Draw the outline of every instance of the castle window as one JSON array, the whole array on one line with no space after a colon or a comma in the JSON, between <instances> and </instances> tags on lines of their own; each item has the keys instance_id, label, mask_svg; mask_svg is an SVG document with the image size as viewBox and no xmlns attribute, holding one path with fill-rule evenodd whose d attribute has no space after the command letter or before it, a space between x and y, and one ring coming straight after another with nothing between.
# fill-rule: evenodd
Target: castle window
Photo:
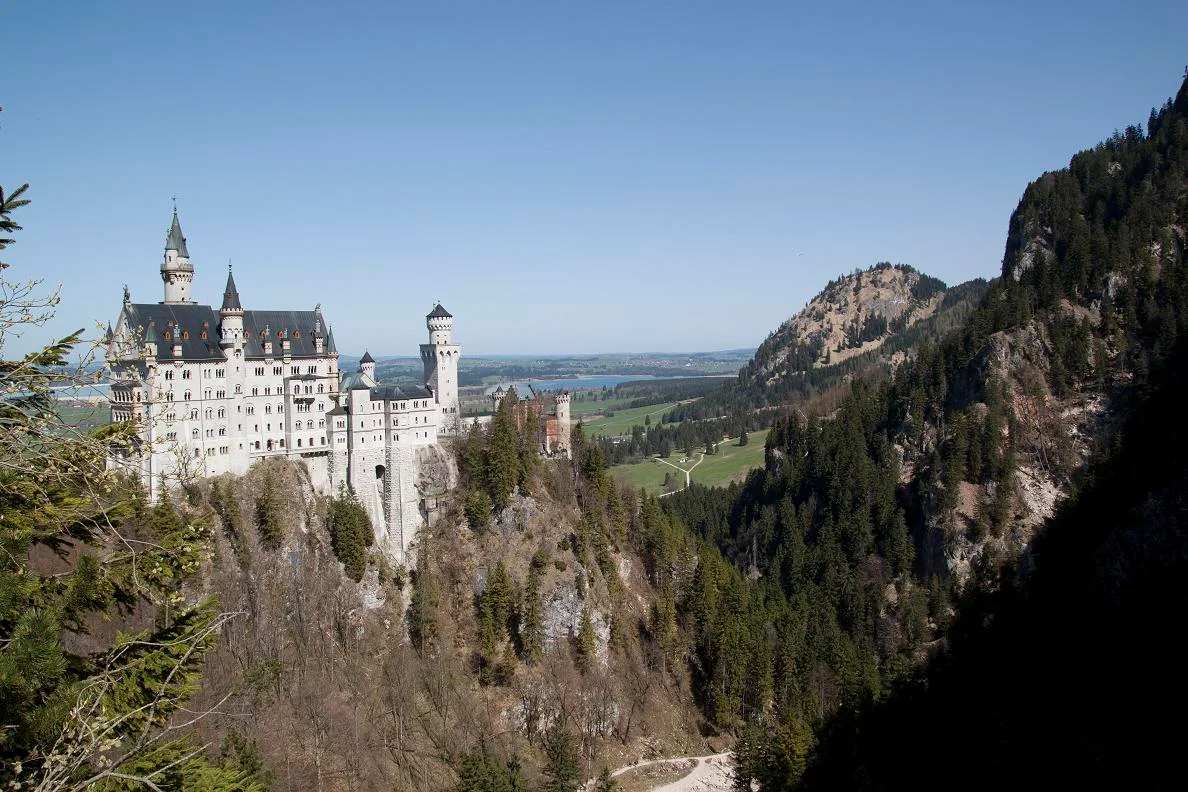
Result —
<instances>
[{"instance_id":1,"label":"castle window","mask_svg":"<svg viewBox=\"0 0 1188 792\"><path fill-rule=\"evenodd\" d=\"M175 413L171 412L170 412L166 414L166 419L168 422L172 422L176 420L176 418Z\"/></svg>"},{"instance_id":2,"label":"castle window","mask_svg":"<svg viewBox=\"0 0 1188 792\"><path fill-rule=\"evenodd\" d=\"M185 391L183 395L183 400L189 401L191 398L191 391Z\"/></svg>"},{"instance_id":3,"label":"castle window","mask_svg":"<svg viewBox=\"0 0 1188 792\"><path fill-rule=\"evenodd\" d=\"M225 408L219 408L217 412L217 416L220 418L224 418L226 413Z\"/></svg>"},{"instance_id":4,"label":"castle window","mask_svg":"<svg viewBox=\"0 0 1188 792\"><path fill-rule=\"evenodd\" d=\"M317 365L310 365L307 369L307 373L312 375L317 373Z\"/></svg>"},{"instance_id":5,"label":"castle window","mask_svg":"<svg viewBox=\"0 0 1188 792\"><path fill-rule=\"evenodd\" d=\"M251 393L252 396L257 396L258 394L258 388L254 387L253 386Z\"/></svg>"},{"instance_id":6,"label":"castle window","mask_svg":"<svg viewBox=\"0 0 1188 792\"><path fill-rule=\"evenodd\" d=\"M218 432L219 436L226 436L226 428L224 427L219 427Z\"/></svg>"},{"instance_id":7,"label":"castle window","mask_svg":"<svg viewBox=\"0 0 1188 792\"><path fill-rule=\"evenodd\" d=\"M320 428L324 428L325 426L325 420L323 419L319 419L318 423L318 427Z\"/></svg>"},{"instance_id":8,"label":"castle window","mask_svg":"<svg viewBox=\"0 0 1188 792\"><path fill-rule=\"evenodd\" d=\"M261 445L259 441L255 441L254 446L255 450L260 450Z\"/></svg>"},{"instance_id":9,"label":"castle window","mask_svg":"<svg viewBox=\"0 0 1188 792\"><path fill-rule=\"evenodd\" d=\"M200 454L200 449L196 446L193 450L193 456L197 458Z\"/></svg>"},{"instance_id":10,"label":"castle window","mask_svg":"<svg viewBox=\"0 0 1188 792\"><path fill-rule=\"evenodd\" d=\"M173 395L172 391L168 391L166 395L166 400L171 402L172 400L173 402Z\"/></svg>"},{"instance_id":11,"label":"castle window","mask_svg":"<svg viewBox=\"0 0 1188 792\"><path fill-rule=\"evenodd\" d=\"M212 418L212 409L208 408L205 411L205 418L209 419Z\"/></svg>"},{"instance_id":12,"label":"castle window","mask_svg":"<svg viewBox=\"0 0 1188 792\"><path fill-rule=\"evenodd\" d=\"M297 446L298 448L302 447L302 440L303 439L299 438L297 440Z\"/></svg>"},{"instance_id":13,"label":"castle window","mask_svg":"<svg viewBox=\"0 0 1188 792\"><path fill-rule=\"evenodd\" d=\"M216 392L216 398L221 399L225 398L226 394L226 390L219 390L217 391Z\"/></svg>"},{"instance_id":14,"label":"castle window","mask_svg":"<svg viewBox=\"0 0 1188 792\"><path fill-rule=\"evenodd\" d=\"M168 380L173 380L174 378L174 372L171 370L167 370L165 373L165 379Z\"/></svg>"},{"instance_id":15,"label":"castle window","mask_svg":"<svg viewBox=\"0 0 1188 792\"><path fill-rule=\"evenodd\" d=\"M204 389L204 398L206 399L210 399L211 397L211 391L210 389L206 389L205 391Z\"/></svg>"},{"instance_id":16,"label":"castle window","mask_svg":"<svg viewBox=\"0 0 1188 792\"><path fill-rule=\"evenodd\" d=\"M192 409L190 412L190 419L197 419L199 415L199 411L196 409Z\"/></svg>"},{"instance_id":17,"label":"castle window","mask_svg":"<svg viewBox=\"0 0 1188 792\"><path fill-rule=\"evenodd\" d=\"M207 438L213 438L214 434L214 430L212 429L208 429L205 433Z\"/></svg>"},{"instance_id":18,"label":"castle window","mask_svg":"<svg viewBox=\"0 0 1188 792\"><path fill-rule=\"evenodd\" d=\"M188 330L183 329L182 334L183 341L184 340L189 340L189 335Z\"/></svg>"},{"instance_id":19,"label":"castle window","mask_svg":"<svg viewBox=\"0 0 1188 792\"><path fill-rule=\"evenodd\" d=\"M199 435L199 430L196 428L192 430L192 438L198 439Z\"/></svg>"},{"instance_id":20,"label":"castle window","mask_svg":"<svg viewBox=\"0 0 1188 792\"><path fill-rule=\"evenodd\" d=\"M291 366L290 369L290 374L294 375L298 375L300 367L298 366Z\"/></svg>"},{"instance_id":21,"label":"castle window","mask_svg":"<svg viewBox=\"0 0 1188 792\"><path fill-rule=\"evenodd\" d=\"M166 342L167 341L171 340L171 333L167 331L163 334L163 337Z\"/></svg>"},{"instance_id":22,"label":"castle window","mask_svg":"<svg viewBox=\"0 0 1188 792\"><path fill-rule=\"evenodd\" d=\"M279 404L277 407L277 412L283 414L284 410L284 408L283 404Z\"/></svg>"},{"instance_id":23,"label":"castle window","mask_svg":"<svg viewBox=\"0 0 1188 792\"><path fill-rule=\"evenodd\" d=\"M191 379L192 372L191 371L187 369L188 370L183 370L182 374L182 378L185 379Z\"/></svg>"},{"instance_id":24,"label":"castle window","mask_svg":"<svg viewBox=\"0 0 1188 792\"><path fill-rule=\"evenodd\" d=\"M317 391L319 394L323 393L324 389L324 385L320 383L319 383L317 387Z\"/></svg>"},{"instance_id":25,"label":"castle window","mask_svg":"<svg viewBox=\"0 0 1188 792\"><path fill-rule=\"evenodd\" d=\"M215 374L215 378L221 378L225 377L225 369L216 369Z\"/></svg>"},{"instance_id":26,"label":"castle window","mask_svg":"<svg viewBox=\"0 0 1188 792\"><path fill-rule=\"evenodd\" d=\"M308 419L306 428L309 429L313 429L313 421Z\"/></svg>"},{"instance_id":27,"label":"castle window","mask_svg":"<svg viewBox=\"0 0 1188 792\"><path fill-rule=\"evenodd\" d=\"M255 410L254 406L248 406L246 410L247 414L250 415L254 415L255 411Z\"/></svg>"},{"instance_id":28,"label":"castle window","mask_svg":"<svg viewBox=\"0 0 1188 792\"><path fill-rule=\"evenodd\" d=\"M205 341L208 337L207 331L205 330L204 330L200 332L200 338Z\"/></svg>"},{"instance_id":29,"label":"castle window","mask_svg":"<svg viewBox=\"0 0 1188 792\"><path fill-rule=\"evenodd\" d=\"M280 448L284 448L285 446L285 442L283 438L279 440L279 444Z\"/></svg>"},{"instance_id":30,"label":"castle window","mask_svg":"<svg viewBox=\"0 0 1188 792\"><path fill-rule=\"evenodd\" d=\"M265 371L264 367L257 367L255 370L255 375L258 376L264 376Z\"/></svg>"},{"instance_id":31,"label":"castle window","mask_svg":"<svg viewBox=\"0 0 1188 792\"><path fill-rule=\"evenodd\" d=\"M273 366L273 374L279 376L283 374L283 366Z\"/></svg>"},{"instance_id":32,"label":"castle window","mask_svg":"<svg viewBox=\"0 0 1188 792\"><path fill-rule=\"evenodd\" d=\"M265 413L267 414L271 414L272 410L272 409L271 405L265 405Z\"/></svg>"},{"instance_id":33,"label":"castle window","mask_svg":"<svg viewBox=\"0 0 1188 792\"><path fill-rule=\"evenodd\" d=\"M300 338L300 334L299 330L295 330L293 333L293 337L296 338Z\"/></svg>"},{"instance_id":34,"label":"castle window","mask_svg":"<svg viewBox=\"0 0 1188 792\"><path fill-rule=\"evenodd\" d=\"M235 384L235 391L234 389L235 394L241 394L242 392L242 386L237 384L236 386Z\"/></svg>"}]
</instances>

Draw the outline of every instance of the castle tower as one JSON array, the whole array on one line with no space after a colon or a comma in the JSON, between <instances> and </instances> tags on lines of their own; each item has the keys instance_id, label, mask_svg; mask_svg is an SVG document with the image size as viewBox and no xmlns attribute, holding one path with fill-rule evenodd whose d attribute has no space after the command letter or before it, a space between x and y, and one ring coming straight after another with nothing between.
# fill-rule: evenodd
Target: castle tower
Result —
<instances>
[{"instance_id":1,"label":"castle tower","mask_svg":"<svg viewBox=\"0 0 1188 792\"><path fill-rule=\"evenodd\" d=\"M452 341L453 317L439 302L426 317L426 325L430 333L429 343L420 345L426 386L433 392L440 411L438 434L457 434L460 415L458 389L458 362L461 348Z\"/></svg>"},{"instance_id":2,"label":"castle tower","mask_svg":"<svg viewBox=\"0 0 1188 792\"><path fill-rule=\"evenodd\" d=\"M565 453L568 457L571 453L570 394L566 389L556 395L555 400L556 409L555 414L557 425L557 451Z\"/></svg>"},{"instance_id":3,"label":"castle tower","mask_svg":"<svg viewBox=\"0 0 1188 792\"><path fill-rule=\"evenodd\" d=\"M191 293L194 271L190 261L185 238L181 230L175 206L171 226L167 236L164 257L161 267L161 276L164 283L164 304L192 303Z\"/></svg>"},{"instance_id":4,"label":"castle tower","mask_svg":"<svg viewBox=\"0 0 1188 792\"><path fill-rule=\"evenodd\" d=\"M373 388L377 383L375 372L375 363L374 358L370 355L369 351L365 351L364 355L360 360L359 370L369 381L369 383Z\"/></svg>"},{"instance_id":5,"label":"castle tower","mask_svg":"<svg viewBox=\"0 0 1188 792\"><path fill-rule=\"evenodd\" d=\"M243 337L243 317L244 313L233 277L229 263L227 281L224 294L224 298L220 311L220 347L226 350L241 348Z\"/></svg>"}]
</instances>

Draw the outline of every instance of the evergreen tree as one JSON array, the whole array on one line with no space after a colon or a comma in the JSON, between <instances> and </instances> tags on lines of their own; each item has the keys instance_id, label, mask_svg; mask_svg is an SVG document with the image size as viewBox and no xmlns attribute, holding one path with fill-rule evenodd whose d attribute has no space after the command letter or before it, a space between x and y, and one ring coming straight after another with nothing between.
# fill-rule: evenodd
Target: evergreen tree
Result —
<instances>
[{"instance_id":1,"label":"evergreen tree","mask_svg":"<svg viewBox=\"0 0 1188 792\"><path fill-rule=\"evenodd\" d=\"M55 385L81 382L69 364L81 331L15 360L3 359L3 341L13 330L47 321L58 298L38 296L36 281L14 283L2 274L9 266L0 262L0 389L6 396L0 403L0 709L0 784L6 788L51 790L125 786L222 790L263 788L242 767L211 765L200 749L165 728L195 690L203 660L226 618L209 598L187 605L178 585L199 566L209 538L205 526L176 513L168 498L146 511L138 483L105 470L109 444L128 446L132 428L118 425L87 436L61 423L52 389ZM152 628L121 633L93 651L81 652L90 624L104 618L121 618L135 609L155 615ZM0 235L20 230L11 213L26 203L24 185L6 196L0 188ZM37 556L58 557L56 569L32 562ZM1 251L13 242L12 237L0 236Z\"/></svg>"},{"instance_id":2,"label":"evergreen tree","mask_svg":"<svg viewBox=\"0 0 1188 792\"><path fill-rule=\"evenodd\" d=\"M543 735L543 746L546 757L545 772L548 778L542 788L543 792L575 792L581 776L581 763L575 738L558 719Z\"/></svg>"},{"instance_id":3,"label":"evergreen tree","mask_svg":"<svg viewBox=\"0 0 1188 792\"><path fill-rule=\"evenodd\" d=\"M367 558L367 548L374 543L374 532L368 515L353 493L347 493L344 488L337 497L331 499L328 518L332 549L336 556L344 565L344 570L351 579L359 582L366 570Z\"/></svg>"}]
</instances>

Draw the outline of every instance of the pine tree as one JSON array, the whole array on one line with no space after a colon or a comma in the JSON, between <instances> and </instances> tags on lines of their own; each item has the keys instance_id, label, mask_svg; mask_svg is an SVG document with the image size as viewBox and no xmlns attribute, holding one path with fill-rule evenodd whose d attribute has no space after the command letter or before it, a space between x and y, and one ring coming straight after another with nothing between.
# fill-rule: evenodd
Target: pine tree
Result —
<instances>
[{"instance_id":1,"label":"pine tree","mask_svg":"<svg viewBox=\"0 0 1188 792\"><path fill-rule=\"evenodd\" d=\"M0 273L0 392L7 395L0 405L0 637L0 785L9 788L53 790L115 784L220 790L263 788L243 768L211 766L198 748L165 728L195 690L202 663L226 618L209 598L187 605L178 585L199 566L209 538L206 527L175 512L167 497L148 510L138 484L105 470L109 445L129 446L132 427L117 425L86 436L61 422L51 387L85 381L72 371L69 358L81 331L16 360L3 360L3 342L10 328L47 321L58 298L38 296L38 282L13 283ZM135 609L155 615L153 628L119 635L95 652L76 651L92 620L121 617ZM0 188L0 235L20 230L10 214L25 203L25 185L8 195ZM41 554L60 558L52 574L30 561ZM13 241L0 237L0 251Z\"/></svg>"},{"instance_id":2,"label":"pine tree","mask_svg":"<svg viewBox=\"0 0 1188 792\"><path fill-rule=\"evenodd\" d=\"M344 570L351 579L359 582L366 570L367 558L367 548L374 543L374 531L366 511L352 493L348 493L345 489L336 497L331 500L328 520L331 539L331 547L336 556L344 565Z\"/></svg>"}]
</instances>

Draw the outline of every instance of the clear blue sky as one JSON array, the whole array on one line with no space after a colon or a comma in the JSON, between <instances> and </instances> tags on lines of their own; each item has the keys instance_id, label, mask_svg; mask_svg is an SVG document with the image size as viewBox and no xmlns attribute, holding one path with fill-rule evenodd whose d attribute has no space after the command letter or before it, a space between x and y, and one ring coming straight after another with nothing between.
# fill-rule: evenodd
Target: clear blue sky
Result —
<instances>
[{"instance_id":1,"label":"clear blue sky","mask_svg":"<svg viewBox=\"0 0 1188 792\"><path fill-rule=\"evenodd\" d=\"M6 255L12 274L64 284L56 332L115 318L124 281L138 302L162 299L158 268L174 193L196 269L195 297L218 305L230 257L245 306L306 309L321 301L343 351L412 355L425 336L423 316L438 298L456 315L456 336L469 353L571 353L609 351L686 351L752 347L837 274L885 260L907 263L951 282L998 273L1009 215L1028 181L1120 128L1139 122L1177 90L1188 55L1188 7L1182 2L955 3L904 4L683 2L174 3L6 2L1 10L0 185L30 182L33 204L17 216L26 229ZM10 355L48 338L48 331L8 343Z\"/></svg>"}]
</instances>

